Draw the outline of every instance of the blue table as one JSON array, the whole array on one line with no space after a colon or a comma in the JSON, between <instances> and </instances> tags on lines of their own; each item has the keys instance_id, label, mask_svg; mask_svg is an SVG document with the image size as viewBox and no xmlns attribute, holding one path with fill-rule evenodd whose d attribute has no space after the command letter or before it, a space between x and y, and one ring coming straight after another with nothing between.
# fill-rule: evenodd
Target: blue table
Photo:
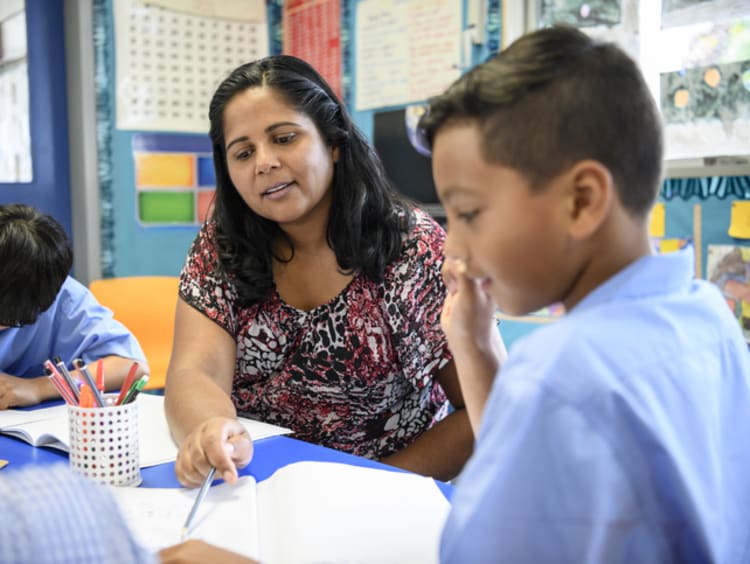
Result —
<instances>
[{"instance_id":1,"label":"blue table","mask_svg":"<svg viewBox=\"0 0 750 564\"><path fill-rule=\"evenodd\" d=\"M399 469L374 461L284 436L277 436L255 441L253 458L248 466L240 471L240 475L251 474L258 482L266 479L276 470L290 463L301 461L313 461L336 462L360 466L398 471ZM0 479L3 472L29 464L44 465L62 462L67 464L67 454L55 449L34 447L19 439L0 434L0 459L6 459L11 464L4 470L0 470ZM143 481L141 487L181 487L174 474L174 462L141 469ZM445 496L450 500L452 493L452 485L442 482L436 482Z\"/></svg>"}]
</instances>

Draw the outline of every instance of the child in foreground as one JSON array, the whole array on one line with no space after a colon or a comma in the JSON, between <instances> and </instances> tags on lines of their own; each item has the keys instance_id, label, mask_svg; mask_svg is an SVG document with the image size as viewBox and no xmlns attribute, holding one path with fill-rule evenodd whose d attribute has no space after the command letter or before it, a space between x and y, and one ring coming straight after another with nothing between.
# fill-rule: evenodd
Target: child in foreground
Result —
<instances>
[{"instance_id":1,"label":"child in foreground","mask_svg":"<svg viewBox=\"0 0 750 564\"><path fill-rule=\"evenodd\" d=\"M662 133L658 111L636 64L615 45L597 42L574 28L554 27L526 35L491 60L473 69L432 102L420 125L423 138L431 148L436 189L449 217L444 272L449 291L441 319L456 365L469 417L477 439L474 453L461 476L441 543L441 562L592 562L750 562L750 358L739 328L715 287L693 277L693 250L652 256L646 222L661 181ZM506 361L492 318L496 307L513 316L534 311L560 301L568 314L517 342Z\"/></svg>"}]
</instances>

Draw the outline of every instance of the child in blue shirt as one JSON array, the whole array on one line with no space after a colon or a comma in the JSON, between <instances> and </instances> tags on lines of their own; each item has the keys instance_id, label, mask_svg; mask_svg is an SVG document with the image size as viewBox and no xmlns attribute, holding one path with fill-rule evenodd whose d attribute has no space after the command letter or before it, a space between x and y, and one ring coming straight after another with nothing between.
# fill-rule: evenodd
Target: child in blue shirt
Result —
<instances>
[{"instance_id":1,"label":"child in blue shirt","mask_svg":"<svg viewBox=\"0 0 750 564\"><path fill-rule=\"evenodd\" d=\"M444 273L449 293L440 319L456 362L462 391L476 438L475 452L461 475L441 542L441 562L587 563L616 562L721 562L727 564L750 562L750 357L739 327L714 285L693 278L693 250L655 256L650 251L647 220L661 181L662 131L658 111L636 64L615 45L595 41L574 28L553 27L524 36L494 58L470 71L434 100L421 123L421 135L432 150L434 181L448 218ZM525 314L562 301L568 314L516 342L507 360L493 324L495 306L512 316Z\"/></svg>"},{"instance_id":2,"label":"child in blue shirt","mask_svg":"<svg viewBox=\"0 0 750 564\"><path fill-rule=\"evenodd\" d=\"M63 228L53 218L23 204L0 205L0 260L4 273L0 280L0 409L31 405L60 396L45 374L43 362L58 355L71 369L71 360L81 357L87 364L102 359L106 389L116 389L121 385L134 360L139 361L138 376L148 371L143 352L134 336L120 323L113 319L111 311L100 305L87 288L67 275L72 266L72 249Z\"/></svg>"}]
</instances>

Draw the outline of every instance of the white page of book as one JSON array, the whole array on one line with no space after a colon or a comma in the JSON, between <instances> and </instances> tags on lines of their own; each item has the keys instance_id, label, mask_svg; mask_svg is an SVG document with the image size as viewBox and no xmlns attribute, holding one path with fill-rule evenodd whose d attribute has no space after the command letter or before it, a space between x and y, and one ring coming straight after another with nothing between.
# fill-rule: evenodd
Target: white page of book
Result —
<instances>
[{"instance_id":1,"label":"white page of book","mask_svg":"<svg viewBox=\"0 0 750 564\"><path fill-rule=\"evenodd\" d=\"M28 422L8 428L5 432L10 435L22 438L31 444L38 446L50 446L66 452L69 450L68 427L67 414L64 418L59 417L46 420L36 420ZM39 440L41 436L46 436L44 441Z\"/></svg>"},{"instance_id":2,"label":"white page of book","mask_svg":"<svg viewBox=\"0 0 750 564\"><path fill-rule=\"evenodd\" d=\"M257 520L254 508L257 504L255 481L252 476L242 476L235 486L224 483L212 486L202 502L194 519L189 538L201 540L237 553L243 554L258 559L259 547ZM143 488L111 487L112 491L129 526L140 543L154 552L181 542L181 532L199 489L169 488Z\"/></svg>"},{"instance_id":3,"label":"white page of book","mask_svg":"<svg viewBox=\"0 0 750 564\"><path fill-rule=\"evenodd\" d=\"M261 562L285 564L324 562L328 564L340 563L379 564L409 562L424 564L438 563L439 539L450 505L433 480L413 474L327 462L299 462L284 467L276 471L271 478L258 484L258 519L260 526Z\"/></svg>"},{"instance_id":4,"label":"white page of book","mask_svg":"<svg viewBox=\"0 0 750 564\"><path fill-rule=\"evenodd\" d=\"M0 429L24 424L33 421L58 417L67 417L67 406L63 405L59 405L53 407L34 410L0 410Z\"/></svg>"},{"instance_id":5,"label":"white page of book","mask_svg":"<svg viewBox=\"0 0 750 564\"><path fill-rule=\"evenodd\" d=\"M271 477L257 485L250 476L243 476L235 487L224 483L211 487L201 505L191 537L271 564L334 563L382 564L403 562L436 563L441 531L450 506L433 480L412 474L323 462L297 462L279 469ZM129 525L141 543L155 551L179 542L179 535L198 489L111 488Z\"/></svg>"}]
</instances>

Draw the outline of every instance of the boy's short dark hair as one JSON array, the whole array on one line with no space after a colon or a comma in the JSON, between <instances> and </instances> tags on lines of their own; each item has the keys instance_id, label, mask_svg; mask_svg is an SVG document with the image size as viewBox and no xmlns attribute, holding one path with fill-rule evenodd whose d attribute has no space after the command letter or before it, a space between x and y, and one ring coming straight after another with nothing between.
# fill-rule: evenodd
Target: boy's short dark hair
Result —
<instances>
[{"instance_id":1,"label":"boy's short dark hair","mask_svg":"<svg viewBox=\"0 0 750 564\"><path fill-rule=\"evenodd\" d=\"M599 42L573 27L556 26L529 33L486 62L476 67L460 78L444 93L431 100L428 111L420 122L420 137L430 148L438 130L446 124L464 121L477 123L481 131L484 160L518 170L530 181L532 188L541 190L548 180L582 159L594 159L607 167L612 175L623 205L633 216L646 217L658 193L662 168L662 132L661 119L653 98L635 62L614 44Z\"/></svg>"},{"instance_id":2,"label":"boy's short dark hair","mask_svg":"<svg viewBox=\"0 0 750 564\"><path fill-rule=\"evenodd\" d=\"M0 325L9 326L27 325L35 322L40 313L49 308L55 299L72 266L73 254L69 240L62 226L50 216L42 213L29 206L21 204L0 205L0 263L3 267L4 274L0 279Z\"/></svg>"}]
</instances>

